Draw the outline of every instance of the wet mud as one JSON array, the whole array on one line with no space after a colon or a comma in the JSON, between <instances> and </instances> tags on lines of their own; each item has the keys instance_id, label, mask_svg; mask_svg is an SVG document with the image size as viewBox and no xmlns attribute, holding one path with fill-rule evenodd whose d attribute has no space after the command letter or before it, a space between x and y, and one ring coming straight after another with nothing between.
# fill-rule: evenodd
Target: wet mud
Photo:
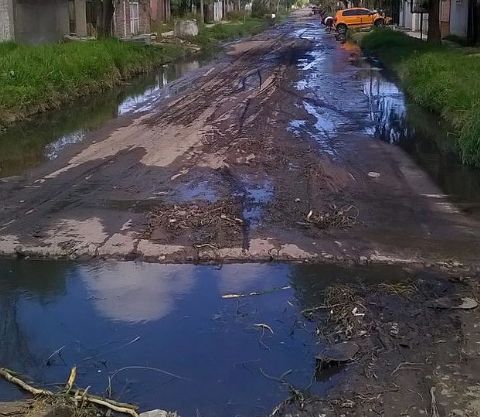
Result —
<instances>
[{"instance_id":1,"label":"wet mud","mask_svg":"<svg viewBox=\"0 0 480 417\"><path fill-rule=\"evenodd\" d=\"M467 215L402 148L391 144L402 140L394 115L402 111L403 95L381 78L379 69L366 61L356 46L337 42L333 35L325 33L318 21L301 13L255 38L231 45L226 55L167 85L171 96L159 87L142 99L122 103L124 115L88 132L79 143L64 147L53 160L1 182L0 195L4 203L0 212L0 253L8 256L82 259L103 258L148 260L154 262L218 262L286 260L317 262L384 262L478 269L479 226L474 216ZM180 218L186 213L196 213L187 220ZM55 153L53 144L47 153Z\"/></svg>"}]
</instances>

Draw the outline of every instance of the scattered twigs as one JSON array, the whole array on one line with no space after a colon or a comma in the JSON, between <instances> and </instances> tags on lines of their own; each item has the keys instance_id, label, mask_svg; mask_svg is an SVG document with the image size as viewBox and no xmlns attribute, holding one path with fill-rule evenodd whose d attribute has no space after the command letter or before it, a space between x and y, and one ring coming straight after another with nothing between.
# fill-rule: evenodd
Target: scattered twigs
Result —
<instances>
[{"instance_id":1,"label":"scattered twigs","mask_svg":"<svg viewBox=\"0 0 480 417\"><path fill-rule=\"evenodd\" d=\"M49 356L45 362L45 363L47 366L51 365L51 360L56 356L58 356L64 363L65 365L65 361L64 361L62 356L61 353L66 346L65 345L56 350Z\"/></svg>"},{"instance_id":2,"label":"scattered twigs","mask_svg":"<svg viewBox=\"0 0 480 417\"><path fill-rule=\"evenodd\" d=\"M439 413L438 410L436 403L435 391L435 387L431 387L430 389L431 401L431 417L439 417Z\"/></svg>"},{"instance_id":3,"label":"scattered twigs","mask_svg":"<svg viewBox=\"0 0 480 417\"><path fill-rule=\"evenodd\" d=\"M219 227L227 227L230 232L234 234L241 233L243 221L240 217L240 211L238 203L233 200L224 200L214 203L199 202L177 205L162 205L155 208L147 215L147 235L150 235L158 226L169 232L178 232L182 230L199 228L208 229Z\"/></svg>"},{"instance_id":4,"label":"scattered twigs","mask_svg":"<svg viewBox=\"0 0 480 417\"><path fill-rule=\"evenodd\" d=\"M273 330L269 325L262 323L257 323L253 325L256 328L262 329L262 332L263 334L265 330L271 331L270 332L273 336L274 332Z\"/></svg>"},{"instance_id":5,"label":"scattered twigs","mask_svg":"<svg viewBox=\"0 0 480 417\"><path fill-rule=\"evenodd\" d=\"M330 309L337 306L338 305L331 306L323 305L319 305L321 306L317 306L310 308L305 309L301 311L301 314L306 316L310 315L315 312L321 310Z\"/></svg>"},{"instance_id":6,"label":"scattered twigs","mask_svg":"<svg viewBox=\"0 0 480 417\"><path fill-rule=\"evenodd\" d=\"M325 289L324 296L324 304L330 310L328 320L336 324L334 333L343 335L348 339L366 325L363 320L366 310L364 306L364 301L357 292L352 287L345 285L333 285Z\"/></svg>"},{"instance_id":7,"label":"scattered twigs","mask_svg":"<svg viewBox=\"0 0 480 417\"><path fill-rule=\"evenodd\" d=\"M187 381L189 381L189 379L170 372L166 371L162 369L158 368L143 366L137 366L133 365L135 366L127 366L119 369L114 372L113 373L110 377L111 381L117 375L121 372L128 370L147 370L157 372L171 377L177 379Z\"/></svg>"},{"instance_id":8,"label":"scattered twigs","mask_svg":"<svg viewBox=\"0 0 480 417\"><path fill-rule=\"evenodd\" d=\"M378 286L379 289L384 292L390 294L394 294L399 296L408 297L412 295L418 291L417 287L413 284L409 282L400 282L396 283L380 283Z\"/></svg>"},{"instance_id":9,"label":"scattered twigs","mask_svg":"<svg viewBox=\"0 0 480 417\"><path fill-rule=\"evenodd\" d=\"M403 370L421 370L422 368L418 367L425 365L421 363L406 362L402 362L393 370L391 374L392 376L396 374L398 371Z\"/></svg>"},{"instance_id":10,"label":"scattered twigs","mask_svg":"<svg viewBox=\"0 0 480 417\"><path fill-rule=\"evenodd\" d=\"M264 295L272 293L276 291L285 290L291 289L291 286L287 285L289 286L284 286L279 288L275 288L268 290L256 292L252 292L243 294L234 294L236 293L226 294L222 295L222 298L225 299L243 298L247 297Z\"/></svg>"},{"instance_id":11,"label":"scattered twigs","mask_svg":"<svg viewBox=\"0 0 480 417\"><path fill-rule=\"evenodd\" d=\"M87 393L87 389L83 390L77 390L74 397L77 401L79 400L101 406L123 414L128 414L134 417L138 417L137 407L131 404L118 402L110 399L106 399L98 396L92 395Z\"/></svg>"},{"instance_id":12,"label":"scattered twigs","mask_svg":"<svg viewBox=\"0 0 480 417\"><path fill-rule=\"evenodd\" d=\"M321 212L315 212L312 208L306 217L306 221L321 229L325 229L334 228L339 229L351 227L356 224L359 213L358 209L355 206L351 205L340 207L335 206L337 205L332 205L327 211Z\"/></svg>"},{"instance_id":13,"label":"scattered twigs","mask_svg":"<svg viewBox=\"0 0 480 417\"><path fill-rule=\"evenodd\" d=\"M301 409L303 408L305 403L306 398L302 391L298 389L291 385L289 385L290 396L274 408L269 416L270 417L275 417L290 404L298 403Z\"/></svg>"},{"instance_id":14,"label":"scattered twigs","mask_svg":"<svg viewBox=\"0 0 480 417\"><path fill-rule=\"evenodd\" d=\"M85 361L96 359L99 355L100 356L120 350L140 340L140 336L138 336L128 342L116 347L103 352L98 353L88 357L83 358L82 360Z\"/></svg>"},{"instance_id":15,"label":"scattered twigs","mask_svg":"<svg viewBox=\"0 0 480 417\"><path fill-rule=\"evenodd\" d=\"M77 368L75 367L74 366L71 370L67 383L65 389L67 394L70 392L73 387L76 378L77 372Z\"/></svg>"},{"instance_id":16,"label":"scattered twigs","mask_svg":"<svg viewBox=\"0 0 480 417\"><path fill-rule=\"evenodd\" d=\"M287 382L284 378L293 372L292 368L288 370L278 377L272 376L268 374L261 368L259 368L260 373L266 378L270 380L278 382L284 384L288 383Z\"/></svg>"}]
</instances>

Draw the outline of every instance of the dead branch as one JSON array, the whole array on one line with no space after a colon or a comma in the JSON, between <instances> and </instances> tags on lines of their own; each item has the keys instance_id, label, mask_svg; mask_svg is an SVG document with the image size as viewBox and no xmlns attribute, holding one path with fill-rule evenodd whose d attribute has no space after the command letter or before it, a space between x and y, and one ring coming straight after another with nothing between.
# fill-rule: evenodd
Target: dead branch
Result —
<instances>
[{"instance_id":1,"label":"dead branch","mask_svg":"<svg viewBox=\"0 0 480 417\"><path fill-rule=\"evenodd\" d=\"M391 374L392 376L401 370L417 370L422 369L418 367L424 365L423 363L403 362L402 362L393 370Z\"/></svg>"},{"instance_id":2,"label":"dead branch","mask_svg":"<svg viewBox=\"0 0 480 417\"><path fill-rule=\"evenodd\" d=\"M73 367L71 370L70 375L69 377L65 389L66 387L66 393L68 394L71 390L74 384L76 377L76 367Z\"/></svg>"},{"instance_id":3,"label":"dead branch","mask_svg":"<svg viewBox=\"0 0 480 417\"><path fill-rule=\"evenodd\" d=\"M431 417L439 417L439 414L438 409L436 403L435 391L435 387L431 387L430 391L431 399Z\"/></svg>"},{"instance_id":4,"label":"dead branch","mask_svg":"<svg viewBox=\"0 0 480 417\"><path fill-rule=\"evenodd\" d=\"M30 385L14 375L12 372L4 368L0 368L0 376L6 380L18 386L25 391L30 393L35 396L57 397L66 394L69 399L74 402L81 401L101 406L117 412L130 415L133 417L138 417L137 407L131 404L118 402L113 400L109 400L93 395L87 393L87 389L83 390L76 390L75 394L71 394L71 388L65 393L55 393L51 391L37 388ZM71 385L73 385L76 375L76 368L73 368L67 383L67 389Z\"/></svg>"},{"instance_id":5,"label":"dead branch","mask_svg":"<svg viewBox=\"0 0 480 417\"><path fill-rule=\"evenodd\" d=\"M262 323L259 323L252 325L256 328L262 329L262 332L263 334L265 330L271 331L270 332L273 336L274 332L273 330L269 325Z\"/></svg>"},{"instance_id":6,"label":"dead branch","mask_svg":"<svg viewBox=\"0 0 480 417\"><path fill-rule=\"evenodd\" d=\"M256 292L256 291L248 293L242 294L234 294L236 293L230 294L226 294L222 295L223 300L224 299L243 298L247 297L264 295L269 294L276 291L283 290L287 290L292 288L288 285L283 287L278 288L274 288L270 290Z\"/></svg>"},{"instance_id":7,"label":"dead branch","mask_svg":"<svg viewBox=\"0 0 480 417\"><path fill-rule=\"evenodd\" d=\"M4 368L0 368L0 375L6 380L20 387L25 391L30 393L35 396L41 395L46 396L54 396L54 393L50 391L36 388L28 384L22 380L15 376L14 376L12 372Z\"/></svg>"}]
</instances>

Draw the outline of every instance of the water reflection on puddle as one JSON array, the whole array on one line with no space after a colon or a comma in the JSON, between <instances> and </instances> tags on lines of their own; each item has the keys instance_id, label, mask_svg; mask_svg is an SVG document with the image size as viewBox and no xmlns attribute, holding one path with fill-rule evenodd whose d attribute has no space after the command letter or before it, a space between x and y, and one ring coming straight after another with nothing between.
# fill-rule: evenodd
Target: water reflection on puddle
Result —
<instances>
[{"instance_id":1,"label":"water reflection on puddle","mask_svg":"<svg viewBox=\"0 0 480 417\"><path fill-rule=\"evenodd\" d=\"M138 113L150 110L156 106L158 102L187 88L189 84L172 86L169 84L184 75L199 68L203 64L202 60L191 59L164 66L155 71L132 80L128 85L121 88L116 88L100 94L86 98L57 110L37 115L30 120L15 124L0 134L0 178L16 175L45 161L57 158L61 152L71 146L84 140L88 132L98 128L111 119L123 116L129 113Z\"/></svg>"},{"instance_id":2,"label":"water reflection on puddle","mask_svg":"<svg viewBox=\"0 0 480 417\"><path fill-rule=\"evenodd\" d=\"M370 61L363 57L358 47L348 42L340 45L318 25L310 26L298 31L294 35L314 41L314 51L309 52L299 60L298 67L301 71L301 79L295 83L295 88L308 99L303 101L304 110L313 118L313 124L302 125L294 121L290 121L288 129L297 136L307 135L316 140L322 150L334 157L341 141L336 141L336 137L368 136L398 145L405 149L455 203L465 212L480 218L480 170L464 166L455 150L455 141L450 128L442 123L438 115L434 115L410 102L398 86L374 60Z\"/></svg>"},{"instance_id":3,"label":"water reflection on puddle","mask_svg":"<svg viewBox=\"0 0 480 417\"><path fill-rule=\"evenodd\" d=\"M9 336L0 340L0 364L29 376L42 385L64 381L72 365L78 366L78 385L91 387L92 392L103 393L108 384L108 377L115 374L112 384L114 398L139 403L143 409L161 408L178 410L183 417L195 416L197 408L202 416L216 417L251 416L266 416L276 404L288 396L287 388L263 375L279 376L289 369L288 381L301 389L311 384L315 366L314 356L319 348L316 343L313 324L305 320L301 314L302 309L321 303L322 288L336 279L350 274L345 270L319 269L298 265L227 265L220 269L208 266L120 263L81 265L58 262L0 261L0 305L2 316L1 333ZM312 391L320 394L342 377L342 371L335 376L313 384ZM13 387L0 381L0 399L11 399L20 395ZM258 296L222 299L222 295L267 291L278 290ZM158 368L165 372L142 369L136 367ZM258 324L267 324L273 332L261 328Z\"/></svg>"},{"instance_id":4,"label":"water reflection on puddle","mask_svg":"<svg viewBox=\"0 0 480 417\"><path fill-rule=\"evenodd\" d=\"M213 180L204 180L200 181L194 180L189 183L180 185L175 188L174 194L172 197L172 201L179 203L187 202L195 200L201 200L210 202L214 202L218 200L218 195L215 189Z\"/></svg>"},{"instance_id":5,"label":"water reflection on puddle","mask_svg":"<svg viewBox=\"0 0 480 417\"><path fill-rule=\"evenodd\" d=\"M272 199L274 190L270 181L265 181L260 184L249 184L245 186L246 199L243 212L243 219L245 219L251 227L257 226L260 224L262 217L262 213L265 208L265 205Z\"/></svg>"},{"instance_id":6,"label":"water reflection on puddle","mask_svg":"<svg viewBox=\"0 0 480 417\"><path fill-rule=\"evenodd\" d=\"M457 153L455 145L455 138L450 127L443 123L438 115L433 114L408 101L405 95L393 81L382 71L378 71L376 67L370 67L365 63L359 73L360 78L363 82L365 94L369 102L370 118L373 125L371 133L374 137L400 146L410 154L415 160L430 176L441 189L464 212L480 219L480 207L478 203L480 196L480 170L463 165Z\"/></svg>"}]
</instances>

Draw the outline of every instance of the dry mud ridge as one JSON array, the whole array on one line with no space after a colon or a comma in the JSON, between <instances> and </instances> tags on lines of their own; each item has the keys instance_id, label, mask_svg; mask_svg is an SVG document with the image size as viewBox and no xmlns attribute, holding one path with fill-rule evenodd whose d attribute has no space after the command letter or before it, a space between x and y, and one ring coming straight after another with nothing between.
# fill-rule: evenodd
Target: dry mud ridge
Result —
<instances>
[{"instance_id":1,"label":"dry mud ridge","mask_svg":"<svg viewBox=\"0 0 480 417\"><path fill-rule=\"evenodd\" d=\"M459 212L401 149L371 138L369 110L354 63L361 53L354 47L338 43L321 29L318 21L298 12L288 21L260 35L231 45L225 56L171 85L184 93L152 101L131 115L107 124L59 158L21 176L0 181L0 254L11 256L138 259L155 262L221 262L273 260L418 263L474 267L478 266L479 226Z\"/></svg>"}]
</instances>

